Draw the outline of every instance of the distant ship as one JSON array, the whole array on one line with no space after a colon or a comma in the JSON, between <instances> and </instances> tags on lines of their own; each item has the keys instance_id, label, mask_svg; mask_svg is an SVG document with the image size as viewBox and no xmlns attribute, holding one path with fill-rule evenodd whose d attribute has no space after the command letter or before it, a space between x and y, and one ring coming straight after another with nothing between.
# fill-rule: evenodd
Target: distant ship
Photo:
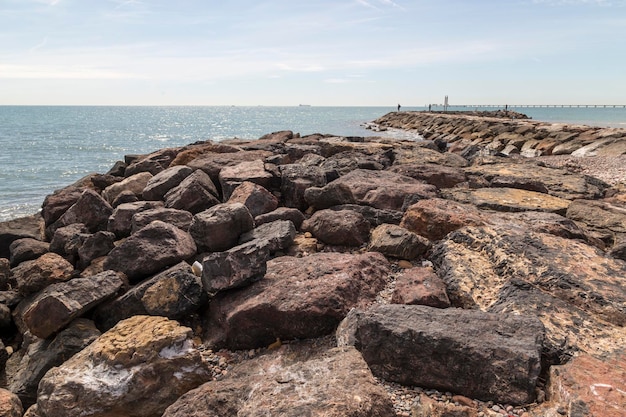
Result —
<instances>
[{"instance_id":1,"label":"distant ship","mask_svg":"<svg viewBox=\"0 0 626 417\"><path fill-rule=\"evenodd\" d=\"M309 104L299 104L299 107L311 107L311 105Z\"/></svg>"}]
</instances>

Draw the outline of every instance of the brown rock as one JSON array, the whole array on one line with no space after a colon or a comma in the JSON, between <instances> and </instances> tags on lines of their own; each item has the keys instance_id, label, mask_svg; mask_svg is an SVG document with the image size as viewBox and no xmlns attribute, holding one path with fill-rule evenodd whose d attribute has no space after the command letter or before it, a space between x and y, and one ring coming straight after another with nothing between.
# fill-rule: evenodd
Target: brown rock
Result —
<instances>
[{"instance_id":1,"label":"brown rock","mask_svg":"<svg viewBox=\"0 0 626 417\"><path fill-rule=\"evenodd\" d=\"M392 166L389 171L413 178L435 186L438 188L451 188L459 184L468 181L465 172L460 168L428 163L419 165L415 164L402 164Z\"/></svg>"},{"instance_id":2,"label":"brown rock","mask_svg":"<svg viewBox=\"0 0 626 417\"><path fill-rule=\"evenodd\" d=\"M224 148L225 153L210 152L202 154L185 164L194 169L200 169L209 175L214 184L219 184L219 172L225 167L233 166L243 162L248 162L258 160L262 160L273 155L273 152L262 150L240 151L232 152L237 149L226 145L220 145L229 148Z\"/></svg>"},{"instance_id":3,"label":"brown rock","mask_svg":"<svg viewBox=\"0 0 626 417\"><path fill-rule=\"evenodd\" d=\"M4 417L22 417L24 412L21 401L18 396L11 392L3 388L0 388L0 415Z\"/></svg>"},{"instance_id":4,"label":"brown rock","mask_svg":"<svg viewBox=\"0 0 626 417\"><path fill-rule=\"evenodd\" d=\"M397 278L395 287L392 298L392 303L397 304L422 305L439 308L446 308L450 307L450 302L447 295L445 283L435 274L431 267L418 267L404 270Z\"/></svg>"},{"instance_id":5,"label":"brown rock","mask_svg":"<svg viewBox=\"0 0 626 417\"><path fill-rule=\"evenodd\" d=\"M49 247L50 251L66 257L71 262L75 262L78 250L90 234L88 229L83 223L76 223L66 226L60 227L54 231Z\"/></svg>"},{"instance_id":6,"label":"brown rock","mask_svg":"<svg viewBox=\"0 0 626 417\"><path fill-rule=\"evenodd\" d=\"M11 278L11 272L9 259L4 258L0 258L0 291L4 291L9 289L9 285Z\"/></svg>"},{"instance_id":7,"label":"brown rock","mask_svg":"<svg viewBox=\"0 0 626 417\"><path fill-rule=\"evenodd\" d=\"M297 230L299 230L301 225L305 218L302 212L297 209L293 208L283 207L279 207L273 211L263 214L259 215L254 218L254 221L257 226L278 220L286 220L291 221Z\"/></svg>"},{"instance_id":8,"label":"brown rock","mask_svg":"<svg viewBox=\"0 0 626 417\"><path fill-rule=\"evenodd\" d=\"M60 366L49 371L40 382L37 403L41 414L48 416L80 417L89 416L115 416L160 417L165 409L183 394L210 379L210 374L191 338L191 330L163 317L136 316L119 323L87 347Z\"/></svg>"},{"instance_id":9,"label":"brown rock","mask_svg":"<svg viewBox=\"0 0 626 417\"><path fill-rule=\"evenodd\" d=\"M332 211L334 210L320 210L308 219L304 221L301 227L302 231L309 231L318 239L330 245L351 246L361 246L369 240L370 223L360 214L356 212L348 210Z\"/></svg>"},{"instance_id":10,"label":"brown rock","mask_svg":"<svg viewBox=\"0 0 626 417\"><path fill-rule=\"evenodd\" d=\"M132 224L132 217L137 213L147 210L163 207L163 203L154 201L138 201L140 202L122 204L116 207L109 219L107 225L107 230L114 233L119 237L124 237L130 235Z\"/></svg>"},{"instance_id":11,"label":"brown rock","mask_svg":"<svg viewBox=\"0 0 626 417\"><path fill-rule=\"evenodd\" d=\"M43 289L52 284L69 280L72 276L74 269L73 265L59 255L54 253L46 253L37 259L30 261L26 261L12 269L13 278L17 283L17 287L21 294L26 295L35 293Z\"/></svg>"},{"instance_id":12,"label":"brown rock","mask_svg":"<svg viewBox=\"0 0 626 417\"><path fill-rule=\"evenodd\" d=\"M0 258L10 258L10 252L9 248L11 243L16 240L22 238L33 238L39 240L44 240L44 222L42 216L38 214L29 216L12 220L5 222L0 222Z\"/></svg>"},{"instance_id":13,"label":"brown rock","mask_svg":"<svg viewBox=\"0 0 626 417\"><path fill-rule=\"evenodd\" d=\"M477 310L441 309L414 305L378 304L365 311L357 309L351 311L337 330L338 345L353 345L360 351L374 374L379 377L406 385L411 385L455 392L469 397L512 404L525 404L533 400L535 388L541 369L540 359L545 329L538 319L510 314L489 314Z\"/></svg>"},{"instance_id":14,"label":"brown rock","mask_svg":"<svg viewBox=\"0 0 626 417\"><path fill-rule=\"evenodd\" d=\"M207 338L209 343L234 349L243 349L269 345L278 338L282 340L314 338L331 333L351 308L371 302L384 286L389 272L389 264L381 254L372 252L360 255L333 253L320 253L301 258L281 257L270 260L267 264L267 273L263 279L245 288L218 295L211 301L207 318Z\"/></svg>"},{"instance_id":15,"label":"brown rock","mask_svg":"<svg viewBox=\"0 0 626 417\"><path fill-rule=\"evenodd\" d=\"M448 152L442 153L425 147L418 144L411 144L405 141L402 145L408 145L394 148L394 165L407 164L411 164L422 165L427 163L451 167L455 167L459 168L468 166L468 161L460 155Z\"/></svg>"},{"instance_id":16,"label":"brown rock","mask_svg":"<svg viewBox=\"0 0 626 417\"><path fill-rule=\"evenodd\" d=\"M478 412L476 408L465 404L457 405L447 402L442 402L434 400L423 394L421 394L419 398L419 403L412 408L412 413L411 417L478 417ZM452 398L458 397L467 398L462 396L457 395Z\"/></svg>"},{"instance_id":17,"label":"brown rock","mask_svg":"<svg viewBox=\"0 0 626 417\"><path fill-rule=\"evenodd\" d=\"M111 251L104 263L104 268L122 272L131 280L136 280L144 278L178 262L191 258L196 252L196 245L191 235L175 226L156 220L138 231L125 240Z\"/></svg>"},{"instance_id":18,"label":"brown rock","mask_svg":"<svg viewBox=\"0 0 626 417\"><path fill-rule=\"evenodd\" d=\"M105 189L102 193L102 197L111 204L122 191L130 190L137 196L141 196L144 189L147 185L148 181L154 176L148 172L140 172L127 177L123 181L113 184Z\"/></svg>"},{"instance_id":19,"label":"brown rock","mask_svg":"<svg viewBox=\"0 0 626 417\"><path fill-rule=\"evenodd\" d=\"M115 234L111 232L100 231L87 237L78 249L77 253L79 258L78 267L82 269L87 267L93 260L106 255L114 248Z\"/></svg>"},{"instance_id":20,"label":"brown rock","mask_svg":"<svg viewBox=\"0 0 626 417\"><path fill-rule=\"evenodd\" d=\"M131 233L134 233L151 223L152 221L159 220L165 223L175 226L184 231L188 230L194 216L188 211L161 207L161 208L150 209L139 212L133 215L131 222Z\"/></svg>"},{"instance_id":21,"label":"brown rock","mask_svg":"<svg viewBox=\"0 0 626 417\"><path fill-rule=\"evenodd\" d=\"M155 175L167 168L176 156L178 150L169 148L164 148L147 155L142 155L138 156L128 163L128 165L125 169L124 175L127 177L131 177L140 173L150 173L151 175Z\"/></svg>"},{"instance_id":22,"label":"brown rock","mask_svg":"<svg viewBox=\"0 0 626 417\"><path fill-rule=\"evenodd\" d=\"M75 278L66 282L51 285L31 299L24 300L16 313L21 315L20 319L32 334L43 339L47 338L60 330L70 322L95 306L116 294L123 285L123 281L119 274L111 271L107 271L89 278Z\"/></svg>"},{"instance_id":23,"label":"brown rock","mask_svg":"<svg viewBox=\"0 0 626 417\"><path fill-rule=\"evenodd\" d=\"M75 203L85 190L85 187L68 186L60 190L56 190L53 194L46 196L42 205L42 210L41 214L45 222L46 226L53 224L55 222Z\"/></svg>"},{"instance_id":24,"label":"brown rock","mask_svg":"<svg viewBox=\"0 0 626 417\"><path fill-rule=\"evenodd\" d=\"M239 239L241 234L253 229L254 225L254 221L247 208L242 203L224 203L215 206L195 215L189 229L189 232L201 250L214 251L224 251L236 245Z\"/></svg>"},{"instance_id":25,"label":"brown rock","mask_svg":"<svg viewBox=\"0 0 626 417\"><path fill-rule=\"evenodd\" d=\"M221 170L219 174L219 179L224 199L225 200L229 199L234 189L240 185L245 181L251 182L259 185L266 189L270 187L273 176L270 172L266 171L264 163L262 160L256 160L254 161L250 161L242 162L236 165L226 167Z\"/></svg>"},{"instance_id":26,"label":"brown rock","mask_svg":"<svg viewBox=\"0 0 626 417\"><path fill-rule=\"evenodd\" d=\"M103 199L99 194L90 189L84 191L74 205L73 205L53 224L47 228L47 233L50 237L56 229L76 223L84 224L92 233L100 230L106 230L108 219L112 213L113 209L108 202Z\"/></svg>"},{"instance_id":27,"label":"brown rock","mask_svg":"<svg viewBox=\"0 0 626 417\"><path fill-rule=\"evenodd\" d=\"M441 199L424 199L408 207L401 221L400 226L419 235L424 236L433 241L442 239L449 233L467 225L479 225L483 224L481 212L471 205L458 203L453 201Z\"/></svg>"},{"instance_id":28,"label":"brown rock","mask_svg":"<svg viewBox=\"0 0 626 417\"><path fill-rule=\"evenodd\" d=\"M254 415L260 412L273 416L373 417L394 416L393 406L386 393L376 382L358 352L351 347L324 350L287 345L275 354L267 355L238 365L222 380L209 382L183 396L166 410L162 417L216 417L240 415Z\"/></svg>"},{"instance_id":29,"label":"brown rock","mask_svg":"<svg viewBox=\"0 0 626 417\"><path fill-rule=\"evenodd\" d=\"M266 242L270 253L274 254L279 251L285 250L289 248L293 242L296 235L296 231L292 222L288 220L277 220L272 222L263 224L248 232L242 234L239 240L240 245L241 244L252 241L257 241ZM265 243L259 243L258 246L265 246Z\"/></svg>"},{"instance_id":30,"label":"brown rock","mask_svg":"<svg viewBox=\"0 0 626 417\"><path fill-rule=\"evenodd\" d=\"M571 201L543 193L511 188L480 188L475 190L452 189L446 190L444 195L448 198L464 203L470 203L480 208L506 212L537 211L550 212L564 215Z\"/></svg>"},{"instance_id":31,"label":"brown rock","mask_svg":"<svg viewBox=\"0 0 626 417\"><path fill-rule=\"evenodd\" d=\"M184 179L194 171L191 168L183 165L168 168L158 173L151 178L150 178L142 192L143 199L148 200L162 200L167 192L179 184Z\"/></svg>"},{"instance_id":32,"label":"brown rock","mask_svg":"<svg viewBox=\"0 0 626 417\"><path fill-rule=\"evenodd\" d=\"M228 203L242 203L247 207L253 217L259 216L263 214L271 212L277 209L278 205L278 199L266 189L260 185L248 181L244 181L232 191L230 198L228 199Z\"/></svg>"},{"instance_id":33,"label":"brown rock","mask_svg":"<svg viewBox=\"0 0 626 417\"><path fill-rule=\"evenodd\" d=\"M298 209L302 211L306 210L309 204L305 199L305 191L311 187L323 187L328 182L324 171L320 168L316 166L305 166L298 164L280 165L281 179L281 192L285 206Z\"/></svg>"},{"instance_id":34,"label":"brown rock","mask_svg":"<svg viewBox=\"0 0 626 417\"><path fill-rule=\"evenodd\" d=\"M585 224L589 227L598 230L605 230L612 234L619 233L626 234L626 204L611 203L606 201L576 200L571 203L567 210L566 217L575 221L581 222Z\"/></svg>"},{"instance_id":35,"label":"brown rock","mask_svg":"<svg viewBox=\"0 0 626 417\"><path fill-rule=\"evenodd\" d=\"M410 260L422 255L431 247L430 243L427 239L396 225L386 224L382 224L372 231L371 240L368 248L372 251L377 251L391 257Z\"/></svg>"},{"instance_id":36,"label":"brown rock","mask_svg":"<svg viewBox=\"0 0 626 417\"><path fill-rule=\"evenodd\" d=\"M166 207L189 211L194 214L207 209L219 203L218 197L219 195L214 183L206 173L198 169L188 176L179 184L166 193L164 197Z\"/></svg>"},{"instance_id":37,"label":"brown rock","mask_svg":"<svg viewBox=\"0 0 626 417\"><path fill-rule=\"evenodd\" d=\"M9 247L11 266L15 266L24 261L36 259L49 251L50 245L49 243L39 240L31 238L23 238L13 241Z\"/></svg>"}]
</instances>

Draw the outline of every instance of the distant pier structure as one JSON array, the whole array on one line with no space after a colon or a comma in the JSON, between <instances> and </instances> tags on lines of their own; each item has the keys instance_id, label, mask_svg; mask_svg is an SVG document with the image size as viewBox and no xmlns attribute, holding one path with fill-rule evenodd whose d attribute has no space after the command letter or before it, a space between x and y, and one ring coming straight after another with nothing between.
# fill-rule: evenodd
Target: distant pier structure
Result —
<instances>
[{"instance_id":1,"label":"distant pier structure","mask_svg":"<svg viewBox=\"0 0 626 417\"><path fill-rule=\"evenodd\" d=\"M464 104L459 105L455 104L453 105L449 105L449 107L462 108L467 108L471 109L476 108L500 108L504 109L527 108L626 108L626 104L503 104L505 105L487 104L474 105Z\"/></svg>"}]
</instances>

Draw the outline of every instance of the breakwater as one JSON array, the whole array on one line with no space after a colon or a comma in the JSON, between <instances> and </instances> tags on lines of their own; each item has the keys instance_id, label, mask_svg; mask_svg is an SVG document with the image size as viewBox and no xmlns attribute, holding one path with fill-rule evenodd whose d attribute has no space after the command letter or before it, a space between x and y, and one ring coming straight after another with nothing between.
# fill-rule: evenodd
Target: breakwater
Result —
<instances>
[{"instance_id":1,"label":"breakwater","mask_svg":"<svg viewBox=\"0 0 626 417\"><path fill-rule=\"evenodd\" d=\"M445 142L450 150L457 151L474 145L492 153L501 153L506 155L519 154L530 157L550 155L597 156L612 156L626 154L626 129L616 128L608 128L536 121L521 117L519 113L500 110L493 112L455 112L451 113L429 112L391 112L374 121L379 126L415 131L425 138L435 141Z\"/></svg>"}]
</instances>

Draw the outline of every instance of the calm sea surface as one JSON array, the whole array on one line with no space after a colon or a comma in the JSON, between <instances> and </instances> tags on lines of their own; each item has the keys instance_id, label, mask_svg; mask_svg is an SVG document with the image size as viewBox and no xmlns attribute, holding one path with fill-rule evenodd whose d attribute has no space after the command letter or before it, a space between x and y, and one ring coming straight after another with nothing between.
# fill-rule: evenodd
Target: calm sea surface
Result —
<instances>
[{"instance_id":1,"label":"calm sea surface","mask_svg":"<svg viewBox=\"0 0 626 417\"><path fill-rule=\"evenodd\" d=\"M373 134L361 125L396 109L392 107L177 107L73 106L0 106L0 222L37 212L46 195L75 181L91 172L104 173L126 154L146 153L165 147L181 146L201 140L221 140L229 138L255 139L267 133L282 130L291 130L300 134L327 133L345 136L367 136ZM538 120L575 123L603 126L626 127L626 109L531 108L519 110ZM417 138L403 133L394 133L400 137ZM424 110L404 106L401 110Z\"/></svg>"}]
</instances>

